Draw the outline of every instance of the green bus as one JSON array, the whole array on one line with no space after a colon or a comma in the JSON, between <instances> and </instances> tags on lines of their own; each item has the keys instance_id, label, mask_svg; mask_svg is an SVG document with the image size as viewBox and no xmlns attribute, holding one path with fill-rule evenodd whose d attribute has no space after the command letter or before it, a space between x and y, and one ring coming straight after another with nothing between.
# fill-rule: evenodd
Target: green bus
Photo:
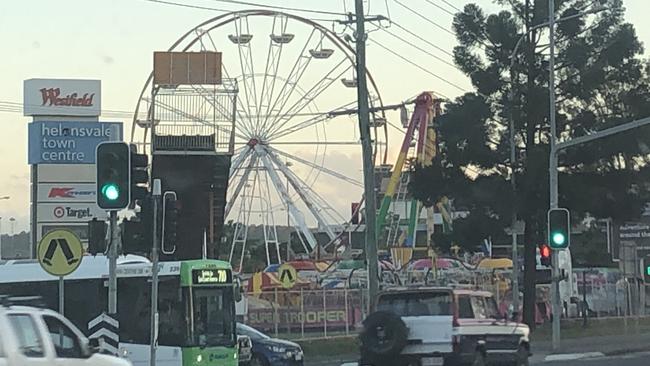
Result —
<instances>
[{"instance_id":1,"label":"green bus","mask_svg":"<svg viewBox=\"0 0 650 366\"><path fill-rule=\"evenodd\" d=\"M235 303L241 299L240 286L228 262L206 259L159 263L158 342L156 361L158 366L234 366L238 364ZM119 345L113 351L132 362L134 366L149 366L150 352L151 262L143 257L129 255L119 259L117 269L118 295ZM89 336L95 325L92 321L107 310L108 259L103 256L85 256L77 270L65 279L64 290L64 315ZM58 278L48 274L33 260L0 261L0 295L25 296L41 296L48 308L58 310Z\"/></svg>"}]
</instances>

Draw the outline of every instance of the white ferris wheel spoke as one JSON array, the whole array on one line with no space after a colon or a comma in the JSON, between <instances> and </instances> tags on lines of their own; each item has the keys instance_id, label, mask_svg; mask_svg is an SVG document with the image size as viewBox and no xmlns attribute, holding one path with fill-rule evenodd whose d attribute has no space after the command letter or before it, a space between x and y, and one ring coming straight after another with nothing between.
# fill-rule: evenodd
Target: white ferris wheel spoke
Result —
<instances>
[{"instance_id":1,"label":"white ferris wheel spoke","mask_svg":"<svg viewBox=\"0 0 650 366\"><path fill-rule=\"evenodd\" d=\"M239 197L243 187L247 184L251 172L255 166L257 162L257 156L251 153L249 163L243 172L241 177L240 177L238 182L232 195L231 194L231 199L227 203L225 209L224 217L228 217L237 197Z\"/></svg>"},{"instance_id":2,"label":"white ferris wheel spoke","mask_svg":"<svg viewBox=\"0 0 650 366\"><path fill-rule=\"evenodd\" d=\"M254 124L255 114L257 110L256 101L257 103L257 97L256 84L254 74L254 66L251 43L249 39L248 43L239 41L237 43L240 61L240 66L242 74L242 81L246 105L246 109L251 120ZM248 17L244 17L244 22L241 17L234 21L235 30L237 38L241 38L243 34L246 35L250 35L250 30L248 21ZM254 125L253 132L255 132L258 127Z\"/></svg>"},{"instance_id":3,"label":"white ferris wheel spoke","mask_svg":"<svg viewBox=\"0 0 650 366\"><path fill-rule=\"evenodd\" d=\"M244 112L241 108L236 108L236 104L235 107L236 112L238 120L246 129L245 135L249 136L253 135L253 129L254 127L252 123L252 116L244 116ZM218 49L214 40L209 32L204 33L208 38L212 46L215 51ZM224 75L227 79L231 79L225 64L222 60L222 70ZM236 126L240 129L239 124L236 123ZM233 102L236 103L236 100Z\"/></svg>"},{"instance_id":4,"label":"white ferris wheel spoke","mask_svg":"<svg viewBox=\"0 0 650 366\"><path fill-rule=\"evenodd\" d=\"M335 109L331 111L320 114L303 121L297 123L292 126L285 129L280 129L268 137L268 140L278 139L282 137L287 136L294 133L328 120L333 119L332 113L335 112L345 110L356 106L357 101L355 100Z\"/></svg>"},{"instance_id":5,"label":"white ferris wheel spoke","mask_svg":"<svg viewBox=\"0 0 650 366\"><path fill-rule=\"evenodd\" d=\"M288 123L299 113L308 106L323 92L336 81L340 79L352 66L348 63L346 67L347 58L343 58L340 62L333 67L330 71L317 82L313 86L304 96L297 101L285 112L281 112L278 117L276 117L270 125L270 129L266 135L272 134L283 128Z\"/></svg>"},{"instance_id":6,"label":"white ferris wheel spoke","mask_svg":"<svg viewBox=\"0 0 650 366\"><path fill-rule=\"evenodd\" d=\"M266 167L266 171L270 178L275 188L280 195L281 199L288 208L289 212L297 226L299 227L302 234L306 237L309 247L310 252L314 250L318 244L316 239L306 223L304 217L298 208L296 207L274 167L274 166L265 149L262 145L258 144L254 148L263 165Z\"/></svg>"},{"instance_id":7,"label":"white ferris wheel spoke","mask_svg":"<svg viewBox=\"0 0 650 366\"><path fill-rule=\"evenodd\" d=\"M269 46L262 86L260 97L260 101L258 104L256 120L259 129L262 129L262 113L268 114L272 99L279 65L281 59L283 47L285 43L281 42L275 42L272 36L279 35L284 35L286 32L288 20L285 16L276 16L273 20L272 30L269 36Z\"/></svg>"},{"instance_id":8,"label":"white ferris wheel spoke","mask_svg":"<svg viewBox=\"0 0 650 366\"><path fill-rule=\"evenodd\" d=\"M326 234L333 240L336 236L332 230L330 225L321 214L320 210L316 206L312 201L305 193L300 180L289 170L287 166L278 159L273 153L274 152L267 151L268 155L273 163L277 166L300 197L314 217L315 217L320 227L325 230Z\"/></svg>"},{"instance_id":9,"label":"white ferris wheel spoke","mask_svg":"<svg viewBox=\"0 0 650 366\"><path fill-rule=\"evenodd\" d=\"M297 86L313 57L307 48L317 29L313 29L306 41L281 89L272 105L266 114L262 127L264 132L268 128L268 124L270 120L269 116L278 114L282 110Z\"/></svg>"},{"instance_id":10,"label":"white ferris wheel spoke","mask_svg":"<svg viewBox=\"0 0 650 366\"><path fill-rule=\"evenodd\" d=\"M303 164L310 167L318 170L324 173L359 187L363 187L363 183L359 181L355 180L333 170L324 167L289 153L273 148L269 147L269 150L276 154L281 155L295 161Z\"/></svg>"},{"instance_id":11,"label":"white ferris wheel spoke","mask_svg":"<svg viewBox=\"0 0 650 366\"><path fill-rule=\"evenodd\" d=\"M235 151L236 157L232 161L229 174L229 179L232 179L237 172L240 168L244 161L248 158L250 151L247 145L239 148Z\"/></svg>"}]
</instances>

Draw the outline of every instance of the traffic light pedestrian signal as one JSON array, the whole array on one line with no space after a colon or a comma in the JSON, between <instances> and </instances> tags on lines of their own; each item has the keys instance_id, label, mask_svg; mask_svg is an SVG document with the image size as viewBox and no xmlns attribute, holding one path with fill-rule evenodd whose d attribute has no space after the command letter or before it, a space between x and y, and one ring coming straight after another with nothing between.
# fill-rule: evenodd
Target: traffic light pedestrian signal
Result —
<instances>
[{"instance_id":1,"label":"traffic light pedestrian signal","mask_svg":"<svg viewBox=\"0 0 650 366\"><path fill-rule=\"evenodd\" d=\"M556 208L548 211L548 243L552 249L567 249L570 245L570 215L568 210L563 208Z\"/></svg>"},{"instance_id":2,"label":"traffic light pedestrian signal","mask_svg":"<svg viewBox=\"0 0 650 366\"><path fill-rule=\"evenodd\" d=\"M552 266L552 258L551 260L552 251L550 246L546 244L543 244L539 246L540 258L540 264L548 267Z\"/></svg>"},{"instance_id":3,"label":"traffic light pedestrian signal","mask_svg":"<svg viewBox=\"0 0 650 366\"><path fill-rule=\"evenodd\" d=\"M130 148L125 142L105 142L97 145L96 157L97 205L101 208L107 210L119 210L128 207L130 200L129 196L130 184L129 176L130 174Z\"/></svg>"},{"instance_id":4,"label":"traffic light pedestrian signal","mask_svg":"<svg viewBox=\"0 0 650 366\"><path fill-rule=\"evenodd\" d=\"M147 185L149 180L149 176L147 171L148 163L148 156L144 154L138 154L136 145L130 144L130 201L133 202L144 199L149 194Z\"/></svg>"}]
</instances>

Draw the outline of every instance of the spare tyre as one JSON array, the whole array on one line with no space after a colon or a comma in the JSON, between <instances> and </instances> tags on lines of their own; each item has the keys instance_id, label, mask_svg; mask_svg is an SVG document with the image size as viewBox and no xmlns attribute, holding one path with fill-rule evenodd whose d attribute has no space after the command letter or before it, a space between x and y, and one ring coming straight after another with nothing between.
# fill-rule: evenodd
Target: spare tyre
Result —
<instances>
[{"instance_id":1,"label":"spare tyre","mask_svg":"<svg viewBox=\"0 0 650 366\"><path fill-rule=\"evenodd\" d=\"M408 329L405 324L399 316L391 312L385 311L379 311L369 315L363 322L363 329L360 336L362 354L373 359L382 359L391 358L399 355L406 345L408 338Z\"/></svg>"}]
</instances>

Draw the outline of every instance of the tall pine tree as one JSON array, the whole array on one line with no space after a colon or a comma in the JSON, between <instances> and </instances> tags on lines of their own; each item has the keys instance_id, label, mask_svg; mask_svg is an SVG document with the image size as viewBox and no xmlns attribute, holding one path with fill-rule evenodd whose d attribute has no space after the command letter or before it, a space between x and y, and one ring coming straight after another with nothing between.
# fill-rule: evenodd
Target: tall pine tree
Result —
<instances>
[{"instance_id":1,"label":"tall pine tree","mask_svg":"<svg viewBox=\"0 0 650 366\"><path fill-rule=\"evenodd\" d=\"M549 205L548 163L549 159L548 28L527 31L548 21L548 0L495 0L504 10L488 15L477 5L469 4L455 16L453 25L459 44L454 51L455 63L472 81L475 91L462 96L447 105L445 113L436 120L439 131L440 153L431 167L416 169L414 182L411 187L417 198L431 204L444 195L454 198L456 207L463 207L471 213L468 217L455 223L454 240L467 247L476 245L481 238L502 234L510 224L513 207L517 210L519 219L525 223L524 242L524 320L534 327L535 288L534 283L536 245L545 241L546 215ZM644 117L650 116L649 66L642 58L643 49L632 25L624 22L624 8L621 0L604 1L608 10L559 23L556 30L556 65L558 138L563 141ZM648 200L647 182L650 175L648 161L650 129L640 129L571 149L559 155L560 206L571 209L574 224L586 215L623 220L637 217ZM569 16L594 6L594 0L555 0L558 18ZM517 189L513 191L510 184L511 170L509 134L509 119L514 116L517 161L514 170ZM516 56L514 70L510 69L510 56L518 39L528 33ZM514 90L514 103L509 97Z\"/></svg>"}]
</instances>

